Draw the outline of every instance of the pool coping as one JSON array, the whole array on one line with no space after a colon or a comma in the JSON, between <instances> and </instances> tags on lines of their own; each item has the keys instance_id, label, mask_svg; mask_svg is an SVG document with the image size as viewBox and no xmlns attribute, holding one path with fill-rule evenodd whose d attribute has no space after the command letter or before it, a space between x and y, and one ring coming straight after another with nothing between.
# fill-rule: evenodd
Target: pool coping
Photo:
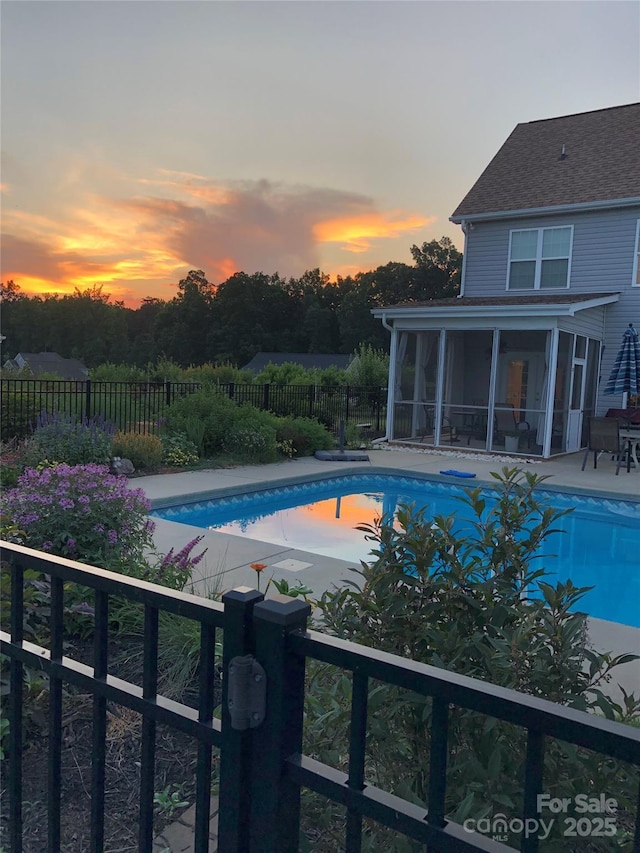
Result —
<instances>
[{"instance_id":1,"label":"pool coping","mask_svg":"<svg viewBox=\"0 0 640 853\"><path fill-rule=\"evenodd\" d=\"M484 488L496 488L496 480L480 478L454 480L451 476L403 469L395 470L380 466L371 466L365 470L356 466L343 469L319 472L224 487L180 494L150 500L152 511L168 509L181 505L242 495L248 495L305 484L334 480L353 476L368 477L382 476L389 477L397 477L441 483L468 489L478 485ZM601 491L590 488L550 484L545 480L539 487L539 491L563 494L573 494L598 500L609 500L623 503L640 504L640 496L622 495L618 492Z\"/></svg>"}]
</instances>

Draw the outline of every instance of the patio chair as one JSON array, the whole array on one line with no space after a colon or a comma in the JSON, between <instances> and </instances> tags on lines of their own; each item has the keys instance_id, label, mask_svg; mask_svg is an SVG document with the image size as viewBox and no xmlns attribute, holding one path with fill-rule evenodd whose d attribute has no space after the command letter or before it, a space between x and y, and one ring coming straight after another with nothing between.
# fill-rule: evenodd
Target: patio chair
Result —
<instances>
[{"instance_id":1,"label":"patio chair","mask_svg":"<svg viewBox=\"0 0 640 853\"><path fill-rule=\"evenodd\" d=\"M588 445L585 452L581 470L584 471L589 453L594 452L594 469L596 469L598 456L602 453L610 453L612 457L617 457L616 474L618 476L624 453L621 443L619 423L617 419L604 417L588 417Z\"/></svg>"},{"instance_id":2,"label":"patio chair","mask_svg":"<svg viewBox=\"0 0 640 853\"><path fill-rule=\"evenodd\" d=\"M494 421L494 441L504 441L506 435L513 435L515 431L522 437L526 438L528 447L531 447L531 440L533 433L528 422L523 420L517 421L513 405L509 403L496 402L495 406Z\"/></svg>"},{"instance_id":3,"label":"patio chair","mask_svg":"<svg viewBox=\"0 0 640 853\"><path fill-rule=\"evenodd\" d=\"M443 441L447 439L451 445L459 440L456 427L451 424L450 420L447 416L443 416L441 427L441 438ZM421 436L423 440L428 436L434 436L434 415L432 406L423 406L424 425Z\"/></svg>"}]
</instances>

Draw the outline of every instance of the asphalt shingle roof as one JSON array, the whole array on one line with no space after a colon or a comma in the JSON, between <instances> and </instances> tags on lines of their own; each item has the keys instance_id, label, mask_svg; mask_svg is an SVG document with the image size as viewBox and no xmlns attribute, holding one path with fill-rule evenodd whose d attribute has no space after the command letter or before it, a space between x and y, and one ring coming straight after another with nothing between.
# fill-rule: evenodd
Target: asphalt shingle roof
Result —
<instances>
[{"instance_id":1,"label":"asphalt shingle roof","mask_svg":"<svg viewBox=\"0 0 640 853\"><path fill-rule=\"evenodd\" d=\"M640 102L601 110L518 124L450 218L455 221L475 214L512 211L597 202L640 197Z\"/></svg>"}]
</instances>

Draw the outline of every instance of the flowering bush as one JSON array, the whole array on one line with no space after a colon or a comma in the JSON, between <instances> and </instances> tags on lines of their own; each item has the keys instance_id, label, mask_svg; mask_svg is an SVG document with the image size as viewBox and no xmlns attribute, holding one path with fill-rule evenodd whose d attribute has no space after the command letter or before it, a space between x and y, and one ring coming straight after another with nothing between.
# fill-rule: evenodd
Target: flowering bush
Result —
<instances>
[{"instance_id":1,"label":"flowering bush","mask_svg":"<svg viewBox=\"0 0 640 853\"><path fill-rule=\"evenodd\" d=\"M176 432L162 436L163 454L163 460L166 464L178 467L194 464L198 462L199 458L197 447L189 440L184 432Z\"/></svg>"},{"instance_id":2,"label":"flowering bush","mask_svg":"<svg viewBox=\"0 0 640 853\"><path fill-rule=\"evenodd\" d=\"M114 431L113 425L103 419L80 420L69 414L58 412L49 413L44 411L38 415L33 434L27 444L25 458L27 464L35 466L44 459L54 462L63 462L73 466L85 463L106 463L111 455L112 436Z\"/></svg>"},{"instance_id":3,"label":"flowering bush","mask_svg":"<svg viewBox=\"0 0 640 853\"><path fill-rule=\"evenodd\" d=\"M20 476L17 486L4 494L0 506L14 524L18 525L25 533L24 544L30 547L103 567L128 572L144 563L144 552L151 547L154 524L147 516L151 506L141 490L129 490L126 478L109 474L107 466L94 464L73 466L60 464L43 470L28 469Z\"/></svg>"},{"instance_id":4,"label":"flowering bush","mask_svg":"<svg viewBox=\"0 0 640 853\"><path fill-rule=\"evenodd\" d=\"M195 556L191 552L203 540L205 536L197 536L186 544L182 549L175 553L173 547L162 557L153 569L154 576L149 578L152 581L181 591L191 579L193 570L204 558L207 548Z\"/></svg>"},{"instance_id":5,"label":"flowering bush","mask_svg":"<svg viewBox=\"0 0 640 853\"><path fill-rule=\"evenodd\" d=\"M231 427L223 442L223 449L237 458L248 462L265 463L274 461L277 457L276 433L274 428L258 422L251 423L245 420Z\"/></svg>"}]
</instances>

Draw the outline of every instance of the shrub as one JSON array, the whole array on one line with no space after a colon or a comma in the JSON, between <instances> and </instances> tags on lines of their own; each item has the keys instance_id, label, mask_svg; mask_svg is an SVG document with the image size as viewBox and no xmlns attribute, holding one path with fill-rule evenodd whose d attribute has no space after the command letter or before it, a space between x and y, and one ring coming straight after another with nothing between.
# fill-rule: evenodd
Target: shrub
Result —
<instances>
[{"instance_id":1,"label":"shrub","mask_svg":"<svg viewBox=\"0 0 640 853\"><path fill-rule=\"evenodd\" d=\"M389 355L382 350L375 349L369 344L361 344L355 353L352 361L347 369L347 380L349 385L364 387L368 386L385 387L388 381Z\"/></svg>"},{"instance_id":2,"label":"shrub","mask_svg":"<svg viewBox=\"0 0 640 853\"><path fill-rule=\"evenodd\" d=\"M16 440L5 443L0 443L0 492L12 488L17 484L18 478L24 469L23 452L21 447Z\"/></svg>"},{"instance_id":3,"label":"shrub","mask_svg":"<svg viewBox=\"0 0 640 853\"><path fill-rule=\"evenodd\" d=\"M27 390L17 390L3 393L2 407L0 407L0 433L4 440L15 439L22 439L30 435L39 413L42 409L43 403L41 394L36 392L31 393Z\"/></svg>"},{"instance_id":4,"label":"shrub","mask_svg":"<svg viewBox=\"0 0 640 853\"><path fill-rule=\"evenodd\" d=\"M320 371L313 369L307 369L295 362L285 362L279 365L271 363L267 364L261 372L256 375L253 381L257 384L271 384L283 386L290 385L314 385L319 384L320 378Z\"/></svg>"},{"instance_id":5,"label":"shrub","mask_svg":"<svg viewBox=\"0 0 640 853\"><path fill-rule=\"evenodd\" d=\"M192 420L198 420L204 425L203 446L204 455L208 457L216 455L222 450L224 438L238 417L238 406L224 394L214 390L207 389L184 396L174 401L167 412L167 429L169 433L179 432L187 435L187 424Z\"/></svg>"},{"instance_id":6,"label":"shrub","mask_svg":"<svg viewBox=\"0 0 640 853\"><path fill-rule=\"evenodd\" d=\"M274 419L276 430L276 441L280 444L291 443L293 450L293 456L308 456L320 449L324 450L333 448L335 444L335 439L325 426L316 420L307 418L284 417Z\"/></svg>"},{"instance_id":7,"label":"shrub","mask_svg":"<svg viewBox=\"0 0 640 853\"><path fill-rule=\"evenodd\" d=\"M276 460L278 455L276 444L276 430L272 416L268 413L260 411L248 405L238 406L238 415L236 421L229 429L224 437L222 447L224 451L232 455L239 460L256 463L268 463Z\"/></svg>"},{"instance_id":8,"label":"shrub","mask_svg":"<svg viewBox=\"0 0 640 853\"><path fill-rule=\"evenodd\" d=\"M251 382L252 376L251 371L241 370L231 363L227 362L216 364L207 363L200 366L191 366L184 370L184 381L193 382L199 382L205 384L225 384L233 382L238 383L247 383Z\"/></svg>"},{"instance_id":9,"label":"shrub","mask_svg":"<svg viewBox=\"0 0 640 853\"><path fill-rule=\"evenodd\" d=\"M497 478L500 493L494 506L489 507L480 489L467 489L464 500L471 519L471 535L456 526L456 517L430 516L414 507L401 506L395 523L389 518L361 527L372 543L371 562L362 564L359 584L325 593L320 603L326 628L337 636L579 709L626 721L636 718L640 707L637 698L624 694L624 703L615 703L602 689L614 668L636 656L599 654L588 647L586 615L573 610L585 591L567 583L550 584L544 568L533 567L540 544L549 537L561 512L545 506L533 492L544 477L505 468ZM447 816L458 822L506 810L513 815L522 813L522 781L526 747L524 730L455 707L450 710L451 751L447 779ZM371 689L369 707L378 709L368 740L368 754L382 787L424 805L428 787L430 702L405 691L379 685ZM622 809L632 810L638 776L624 766L550 739L545 755L545 787L554 797L614 790ZM348 700L336 703L335 676L321 667L314 672L313 700L306 724L315 741L315 756L342 755L346 747L337 733L348 719Z\"/></svg>"},{"instance_id":10,"label":"shrub","mask_svg":"<svg viewBox=\"0 0 640 853\"><path fill-rule=\"evenodd\" d=\"M112 438L114 429L109 422L101 418L84 419L80 420L68 413L43 411L38 416L33 434L26 444L25 461L28 465L36 466L44 460L72 465L87 463L106 463L111 455Z\"/></svg>"},{"instance_id":11,"label":"shrub","mask_svg":"<svg viewBox=\"0 0 640 853\"><path fill-rule=\"evenodd\" d=\"M177 432L162 436L163 457L163 461L167 464L172 466L181 467L197 463L199 459L197 448L187 437L184 433Z\"/></svg>"},{"instance_id":12,"label":"shrub","mask_svg":"<svg viewBox=\"0 0 640 853\"><path fill-rule=\"evenodd\" d=\"M145 551L152 546L153 522L146 517L151 507L141 490L129 490L126 478L109 474L108 467L94 464L75 466L60 464L43 470L27 469L20 477L16 487L2 496L0 505L11 521L24 531L24 545L106 568L132 573L144 562Z\"/></svg>"},{"instance_id":13,"label":"shrub","mask_svg":"<svg viewBox=\"0 0 640 853\"><path fill-rule=\"evenodd\" d=\"M163 445L161 439L154 435L118 432L114 435L112 446L112 455L130 459L136 469L156 468L161 464L163 457Z\"/></svg>"},{"instance_id":14,"label":"shrub","mask_svg":"<svg viewBox=\"0 0 640 853\"><path fill-rule=\"evenodd\" d=\"M107 362L90 369L90 377L92 381L135 382L144 382L147 378L147 372L142 368L127 364L115 364Z\"/></svg>"},{"instance_id":15,"label":"shrub","mask_svg":"<svg viewBox=\"0 0 640 853\"><path fill-rule=\"evenodd\" d=\"M201 421L194 417L185 419L185 427L187 439L196 447L199 456L203 456L204 448L205 424Z\"/></svg>"}]
</instances>

